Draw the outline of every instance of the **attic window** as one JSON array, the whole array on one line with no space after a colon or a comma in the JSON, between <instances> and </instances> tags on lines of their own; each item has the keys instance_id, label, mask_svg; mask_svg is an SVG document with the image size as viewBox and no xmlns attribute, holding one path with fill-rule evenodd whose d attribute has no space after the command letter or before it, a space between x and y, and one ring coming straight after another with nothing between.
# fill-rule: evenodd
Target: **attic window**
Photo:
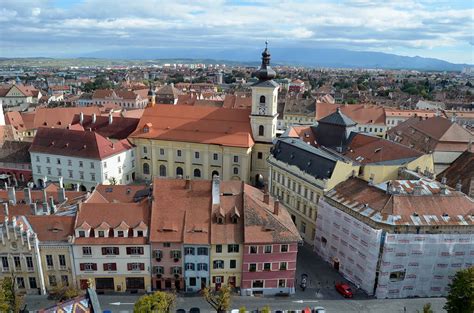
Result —
<instances>
[{"instance_id":1,"label":"attic window","mask_svg":"<svg viewBox=\"0 0 474 313\"><path fill-rule=\"evenodd\" d=\"M43 125L46 126L47 126L47 122L43 122Z\"/></svg>"},{"instance_id":2,"label":"attic window","mask_svg":"<svg viewBox=\"0 0 474 313\"><path fill-rule=\"evenodd\" d=\"M237 224L238 223L238 219L239 219L237 215L233 215L231 218L231 222L234 224Z\"/></svg>"},{"instance_id":3,"label":"attic window","mask_svg":"<svg viewBox=\"0 0 474 313\"><path fill-rule=\"evenodd\" d=\"M144 126L143 128L143 132L146 133L150 132L149 131L149 127L148 126Z\"/></svg>"},{"instance_id":4,"label":"attic window","mask_svg":"<svg viewBox=\"0 0 474 313\"><path fill-rule=\"evenodd\" d=\"M131 189L129 188L126 189L126 194L130 194L131 193Z\"/></svg>"},{"instance_id":5,"label":"attic window","mask_svg":"<svg viewBox=\"0 0 474 313\"><path fill-rule=\"evenodd\" d=\"M383 149L381 148L376 148L374 152L376 153L381 151Z\"/></svg>"},{"instance_id":6,"label":"attic window","mask_svg":"<svg viewBox=\"0 0 474 313\"><path fill-rule=\"evenodd\" d=\"M229 192L226 192L222 193L222 196L233 196L233 193Z\"/></svg>"},{"instance_id":7,"label":"attic window","mask_svg":"<svg viewBox=\"0 0 474 313\"><path fill-rule=\"evenodd\" d=\"M217 224L224 224L224 218L220 216L218 216L217 219Z\"/></svg>"}]
</instances>

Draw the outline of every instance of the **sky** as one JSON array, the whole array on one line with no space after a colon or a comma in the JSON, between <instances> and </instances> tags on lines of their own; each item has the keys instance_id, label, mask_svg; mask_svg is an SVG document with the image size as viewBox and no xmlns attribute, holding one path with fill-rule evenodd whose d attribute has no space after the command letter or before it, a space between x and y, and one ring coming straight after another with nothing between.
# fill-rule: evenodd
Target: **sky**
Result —
<instances>
[{"instance_id":1,"label":"sky","mask_svg":"<svg viewBox=\"0 0 474 313\"><path fill-rule=\"evenodd\" d=\"M288 0L284 1L242 0L168 0L0 0L0 57L21 57L42 56L55 57L80 56L96 51L127 48L220 49L248 49L262 46L265 40L270 41L270 47L340 48L363 51L376 51L411 56L433 57L456 63L474 64L474 0Z\"/></svg>"}]
</instances>

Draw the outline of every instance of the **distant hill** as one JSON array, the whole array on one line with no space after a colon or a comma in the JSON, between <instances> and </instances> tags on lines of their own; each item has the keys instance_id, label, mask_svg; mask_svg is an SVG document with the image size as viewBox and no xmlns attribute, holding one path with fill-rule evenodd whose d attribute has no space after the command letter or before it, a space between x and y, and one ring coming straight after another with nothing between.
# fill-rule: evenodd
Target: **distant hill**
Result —
<instances>
[{"instance_id":1,"label":"distant hill","mask_svg":"<svg viewBox=\"0 0 474 313\"><path fill-rule=\"evenodd\" d=\"M445 71L460 71L463 67L470 66L466 64L456 64L433 58L399 56L399 55L378 52L356 51L342 49L306 48L276 48L269 48L272 55L272 63L277 64L317 67L342 68L369 68L392 69L434 70ZM174 59L178 58L199 59L226 60L240 62L244 64L258 64L261 51L258 49L226 49L220 50L199 48L201 49L168 49L164 48L150 49L152 48L143 49L127 48L129 49L111 50L104 50L86 54L81 56L103 58L136 59L163 59L163 58Z\"/></svg>"},{"instance_id":2,"label":"distant hill","mask_svg":"<svg viewBox=\"0 0 474 313\"><path fill-rule=\"evenodd\" d=\"M236 65L246 65L257 66L260 62L261 49L225 49L221 50L201 48L197 49L153 48L125 48L127 49L105 50L78 55L72 55L68 58L57 59L53 58L0 58L0 66L11 65L42 66L103 66L126 65L145 65L169 63L206 63ZM461 64L456 64L433 58L399 56L399 55L378 52L356 51L341 49L284 48L275 47L270 49L272 56L272 64L314 67L341 68L401 69L428 71L460 71L464 68L473 65Z\"/></svg>"}]
</instances>

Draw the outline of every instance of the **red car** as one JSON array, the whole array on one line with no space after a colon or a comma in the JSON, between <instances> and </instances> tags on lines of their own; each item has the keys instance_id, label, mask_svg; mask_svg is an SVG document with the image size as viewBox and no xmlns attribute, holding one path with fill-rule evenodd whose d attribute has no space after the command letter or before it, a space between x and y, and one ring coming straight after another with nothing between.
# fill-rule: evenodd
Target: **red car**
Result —
<instances>
[{"instance_id":1,"label":"red car","mask_svg":"<svg viewBox=\"0 0 474 313\"><path fill-rule=\"evenodd\" d=\"M353 296L353 294L349 285L344 283L337 283L335 286L336 290L342 295L346 298L352 298Z\"/></svg>"}]
</instances>

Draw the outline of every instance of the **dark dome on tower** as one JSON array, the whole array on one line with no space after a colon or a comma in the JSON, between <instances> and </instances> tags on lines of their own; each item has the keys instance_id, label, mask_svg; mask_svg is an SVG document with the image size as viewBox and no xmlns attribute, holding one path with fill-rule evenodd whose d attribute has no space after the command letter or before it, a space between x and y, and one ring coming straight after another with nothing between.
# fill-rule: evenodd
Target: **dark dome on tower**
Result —
<instances>
[{"instance_id":1,"label":"dark dome on tower","mask_svg":"<svg viewBox=\"0 0 474 313\"><path fill-rule=\"evenodd\" d=\"M254 73L257 78L261 81L271 80L272 79L276 77L276 72L271 68L270 63L271 56L268 50L268 42L265 42L266 46L264 51L262 53L262 63L260 68Z\"/></svg>"}]
</instances>

